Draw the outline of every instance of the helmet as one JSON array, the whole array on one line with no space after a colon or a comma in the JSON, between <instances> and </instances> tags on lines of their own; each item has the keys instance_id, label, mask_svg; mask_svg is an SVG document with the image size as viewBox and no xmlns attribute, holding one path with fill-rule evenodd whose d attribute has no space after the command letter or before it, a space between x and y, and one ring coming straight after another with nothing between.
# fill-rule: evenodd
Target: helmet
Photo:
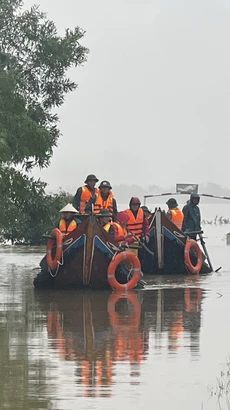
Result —
<instances>
[{"instance_id":1,"label":"helmet","mask_svg":"<svg viewBox=\"0 0 230 410\"><path fill-rule=\"evenodd\" d=\"M107 188L112 189L112 187L110 183L108 182L110 181L105 180L101 182L99 186L99 188L103 188L103 187Z\"/></svg>"},{"instance_id":2,"label":"helmet","mask_svg":"<svg viewBox=\"0 0 230 410\"><path fill-rule=\"evenodd\" d=\"M95 216L99 217L97 216L102 217L110 217L112 216L111 212L107 209L101 209L100 212Z\"/></svg>"},{"instance_id":3,"label":"helmet","mask_svg":"<svg viewBox=\"0 0 230 410\"><path fill-rule=\"evenodd\" d=\"M148 208L148 207L144 205L142 206L141 207L144 212L147 212L151 214L151 212Z\"/></svg>"},{"instance_id":4,"label":"helmet","mask_svg":"<svg viewBox=\"0 0 230 410\"><path fill-rule=\"evenodd\" d=\"M97 182L99 181L95 175L93 174L89 174L86 179L84 183L87 183L89 180L93 180Z\"/></svg>"},{"instance_id":5,"label":"helmet","mask_svg":"<svg viewBox=\"0 0 230 410\"><path fill-rule=\"evenodd\" d=\"M177 207L178 205L178 204L175 198L171 198L165 203L170 207Z\"/></svg>"}]
</instances>

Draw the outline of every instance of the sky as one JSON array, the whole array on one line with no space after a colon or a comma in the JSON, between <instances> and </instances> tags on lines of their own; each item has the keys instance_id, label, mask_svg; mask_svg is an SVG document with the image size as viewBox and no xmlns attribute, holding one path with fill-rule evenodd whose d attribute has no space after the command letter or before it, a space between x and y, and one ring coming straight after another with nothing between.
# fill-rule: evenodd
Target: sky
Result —
<instances>
[{"instance_id":1,"label":"sky","mask_svg":"<svg viewBox=\"0 0 230 410\"><path fill-rule=\"evenodd\" d=\"M210 181L229 187L230 124L230 3L226 0L67 0L63 1L49 0L36 1L47 14L49 18L55 21L60 32L69 27L79 26L86 31L82 44L91 50L87 62L81 67L71 70L71 78L78 83L78 89L67 96L65 103L58 111L62 135L54 152L50 167L44 170L34 170L33 175L47 181L51 190L59 188L74 190L83 183L87 174L94 173L100 180L107 179L113 185L126 184L146 187L153 184L167 186L179 183L198 183ZM25 0L26 7L34 4L34 0Z\"/></svg>"}]
</instances>

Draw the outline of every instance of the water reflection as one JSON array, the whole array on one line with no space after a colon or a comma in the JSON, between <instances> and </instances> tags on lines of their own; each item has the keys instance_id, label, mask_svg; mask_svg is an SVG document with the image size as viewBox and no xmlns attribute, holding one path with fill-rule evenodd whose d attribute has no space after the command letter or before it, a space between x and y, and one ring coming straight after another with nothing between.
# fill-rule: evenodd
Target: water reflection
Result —
<instances>
[{"instance_id":1,"label":"water reflection","mask_svg":"<svg viewBox=\"0 0 230 410\"><path fill-rule=\"evenodd\" d=\"M112 395L112 387L116 383L117 375L121 373L129 378L129 384L137 386L140 382L143 362L148 360L149 354L159 356L166 349L169 355L176 354L179 348L189 347L194 358L199 356L199 337L201 321L201 306L204 293L200 288L185 288L169 289L163 289L134 292L130 292L126 295L118 293L96 292L76 292L72 293L64 292L42 293L37 295L40 307L45 314L47 321L46 325L50 349L57 354L58 359L62 362L73 362L74 366L75 382L78 387L78 396L99 397L108 397Z\"/></svg>"}]
</instances>

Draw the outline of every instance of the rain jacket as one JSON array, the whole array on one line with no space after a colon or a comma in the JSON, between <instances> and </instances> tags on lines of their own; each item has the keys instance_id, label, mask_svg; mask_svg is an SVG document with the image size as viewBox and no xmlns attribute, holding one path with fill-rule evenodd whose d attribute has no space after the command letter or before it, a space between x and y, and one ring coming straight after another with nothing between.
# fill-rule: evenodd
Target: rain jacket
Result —
<instances>
[{"instance_id":1,"label":"rain jacket","mask_svg":"<svg viewBox=\"0 0 230 410\"><path fill-rule=\"evenodd\" d=\"M191 203L190 201L188 204L183 207L182 211L184 215L184 217L182 227L182 231L185 232L197 231L201 230L201 216L199 206Z\"/></svg>"}]
</instances>

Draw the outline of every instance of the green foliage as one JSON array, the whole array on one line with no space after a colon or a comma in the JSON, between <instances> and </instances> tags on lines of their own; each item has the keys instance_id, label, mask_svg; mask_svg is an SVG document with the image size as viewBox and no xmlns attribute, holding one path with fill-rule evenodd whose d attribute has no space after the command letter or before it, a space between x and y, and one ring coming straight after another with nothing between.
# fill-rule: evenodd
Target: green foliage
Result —
<instances>
[{"instance_id":1,"label":"green foliage","mask_svg":"<svg viewBox=\"0 0 230 410\"><path fill-rule=\"evenodd\" d=\"M62 105L66 94L76 89L77 85L66 76L66 72L72 67L78 66L84 63L88 50L78 42L85 36L83 30L77 27L72 30L66 29L64 37L60 36L53 21L48 20L46 16L36 5L29 10L22 10L23 2L19 0L1 0L0 11L0 145L3 149L0 156L0 161L9 161L14 164L21 164L27 169L37 165L43 167L48 165L59 136L58 123L58 118L53 109Z\"/></svg>"},{"instance_id":2,"label":"green foliage","mask_svg":"<svg viewBox=\"0 0 230 410\"><path fill-rule=\"evenodd\" d=\"M45 192L46 184L39 180L37 181L18 171L13 168L5 168L0 170L0 194L1 198L0 207L0 237L2 242L10 240L12 244L16 242L27 243L33 245L39 245L42 241L42 235L49 232L57 223L60 209L69 202L72 202L72 195L60 190L57 194L47 195Z\"/></svg>"},{"instance_id":3,"label":"green foliage","mask_svg":"<svg viewBox=\"0 0 230 410\"><path fill-rule=\"evenodd\" d=\"M56 224L59 216L58 212L67 202L71 202L70 195L61 191L55 195L49 195L45 193L46 184L40 180L36 181L28 176L27 171L35 166L44 167L48 166L59 136L58 119L55 109L63 104L66 94L76 89L77 85L67 77L67 73L70 68L79 66L85 62L88 50L79 43L84 35L84 31L78 27L66 30L63 36L59 35L55 23L47 19L46 15L37 6L25 11L21 0L1 0L0 5L0 199L0 241L23 242L34 244L40 244L42 234L51 230ZM15 170L20 166L23 171Z\"/></svg>"}]
</instances>

